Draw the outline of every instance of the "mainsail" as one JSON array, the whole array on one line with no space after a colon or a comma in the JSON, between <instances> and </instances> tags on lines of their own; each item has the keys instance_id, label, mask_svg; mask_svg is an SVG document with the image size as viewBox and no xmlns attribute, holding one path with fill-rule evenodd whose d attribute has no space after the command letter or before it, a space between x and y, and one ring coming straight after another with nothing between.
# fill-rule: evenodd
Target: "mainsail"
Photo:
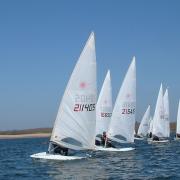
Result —
<instances>
[{"instance_id":1,"label":"mainsail","mask_svg":"<svg viewBox=\"0 0 180 180\"><path fill-rule=\"evenodd\" d=\"M102 134L105 130L105 133L108 129L109 123L111 118L112 110L112 91L111 82L110 71L108 70L100 93L99 96L96 107L96 135Z\"/></svg>"},{"instance_id":2,"label":"mainsail","mask_svg":"<svg viewBox=\"0 0 180 180\"><path fill-rule=\"evenodd\" d=\"M176 134L180 134L180 99L179 101L178 108L177 119L176 130Z\"/></svg>"},{"instance_id":3,"label":"mainsail","mask_svg":"<svg viewBox=\"0 0 180 180\"><path fill-rule=\"evenodd\" d=\"M148 134L152 133L153 127L153 119L150 115L149 127Z\"/></svg>"},{"instance_id":4,"label":"mainsail","mask_svg":"<svg viewBox=\"0 0 180 180\"><path fill-rule=\"evenodd\" d=\"M165 123L164 121L165 125L165 130L164 128L165 132L165 137L169 137L170 135L170 129L169 114L169 99L168 94L168 90L167 88L163 97L164 105L164 119Z\"/></svg>"},{"instance_id":5,"label":"mainsail","mask_svg":"<svg viewBox=\"0 0 180 180\"><path fill-rule=\"evenodd\" d=\"M149 105L143 117L139 127L138 132L137 134L141 136L146 136L148 133L149 128L150 116L150 107Z\"/></svg>"},{"instance_id":6,"label":"mainsail","mask_svg":"<svg viewBox=\"0 0 180 180\"><path fill-rule=\"evenodd\" d=\"M96 63L95 42L94 33L92 32L79 58L68 83L58 111L51 137L51 141L68 148L73 149L93 149L94 147L95 136L96 118L95 108L96 104L96 92L97 94L96 85Z\"/></svg>"},{"instance_id":7,"label":"mainsail","mask_svg":"<svg viewBox=\"0 0 180 180\"><path fill-rule=\"evenodd\" d=\"M121 142L122 140L126 142L134 142L134 132L135 122L136 102L136 71L135 58L134 56L131 64L128 70L123 82L116 100L111 119L108 131L108 137L113 140Z\"/></svg>"},{"instance_id":8,"label":"mainsail","mask_svg":"<svg viewBox=\"0 0 180 180\"><path fill-rule=\"evenodd\" d=\"M166 137L165 128L164 112L164 108L163 95L163 91L162 84L161 84L157 100L156 105L155 111L153 119L153 127L152 134L159 137Z\"/></svg>"}]
</instances>

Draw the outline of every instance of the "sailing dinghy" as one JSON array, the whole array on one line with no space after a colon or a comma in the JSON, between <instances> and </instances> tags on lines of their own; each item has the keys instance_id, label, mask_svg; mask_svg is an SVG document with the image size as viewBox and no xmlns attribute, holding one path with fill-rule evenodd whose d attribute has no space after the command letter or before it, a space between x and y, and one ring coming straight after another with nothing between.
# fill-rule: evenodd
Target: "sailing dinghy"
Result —
<instances>
[{"instance_id":1,"label":"sailing dinghy","mask_svg":"<svg viewBox=\"0 0 180 180\"><path fill-rule=\"evenodd\" d=\"M84 156L68 156L56 153L56 147L62 147L66 149L77 150L93 150L95 147L94 143L95 141L96 114L95 110L96 102L96 92L97 94L96 85L96 61L95 44L95 40L94 33L92 32L79 58L68 83L61 102L54 125L49 145L48 153L44 152L36 154L31 155L32 158L44 159L63 160L72 160L84 158Z\"/></svg>"},{"instance_id":2,"label":"sailing dinghy","mask_svg":"<svg viewBox=\"0 0 180 180\"><path fill-rule=\"evenodd\" d=\"M107 134L108 138L109 139L115 142L120 143L133 143L134 141L134 135L135 119L136 99L136 72L135 57L133 57L133 59L130 65L128 70L121 87L116 100L109 126ZM112 151L130 151L135 149L131 147L125 148L109 148L105 146L106 147L96 147L97 150Z\"/></svg>"},{"instance_id":3,"label":"sailing dinghy","mask_svg":"<svg viewBox=\"0 0 180 180\"><path fill-rule=\"evenodd\" d=\"M170 127L169 112L169 97L168 90L167 88L163 97L164 105L164 117L165 123L164 121L165 125L164 123L165 128L164 130L165 132L165 136L163 137L168 138L170 137Z\"/></svg>"},{"instance_id":4,"label":"sailing dinghy","mask_svg":"<svg viewBox=\"0 0 180 180\"><path fill-rule=\"evenodd\" d=\"M176 135L175 140L180 140L180 101L179 99L178 110L177 117L176 130Z\"/></svg>"},{"instance_id":5,"label":"sailing dinghy","mask_svg":"<svg viewBox=\"0 0 180 180\"><path fill-rule=\"evenodd\" d=\"M152 139L148 139L148 142L151 143L165 143L169 141L168 139L164 139L167 137L167 133L165 128L166 126L165 117L164 119L165 115L164 101L163 92L162 84L161 84L157 100L156 105L155 111L153 119L153 125L152 134L153 138ZM157 140L155 139L157 136Z\"/></svg>"},{"instance_id":6,"label":"sailing dinghy","mask_svg":"<svg viewBox=\"0 0 180 180\"><path fill-rule=\"evenodd\" d=\"M139 126L137 135L136 139L142 140L143 139L146 137L147 137L149 128L150 120L150 105L149 105L141 121L140 126Z\"/></svg>"},{"instance_id":7,"label":"sailing dinghy","mask_svg":"<svg viewBox=\"0 0 180 180\"><path fill-rule=\"evenodd\" d=\"M108 70L100 92L96 107L96 143L99 144L101 143L101 139L103 132L107 132L111 117L112 113L112 91L111 80L110 71Z\"/></svg>"}]
</instances>

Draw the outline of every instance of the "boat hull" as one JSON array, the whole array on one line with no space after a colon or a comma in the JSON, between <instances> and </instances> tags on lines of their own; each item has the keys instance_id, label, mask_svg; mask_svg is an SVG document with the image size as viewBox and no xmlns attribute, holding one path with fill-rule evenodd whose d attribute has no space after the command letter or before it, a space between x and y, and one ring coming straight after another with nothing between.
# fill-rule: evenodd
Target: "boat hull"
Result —
<instances>
[{"instance_id":1,"label":"boat hull","mask_svg":"<svg viewBox=\"0 0 180 180\"><path fill-rule=\"evenodd\" d=\"M49 154L45 152L39 152L41 153L34 154L30 156L31 158L36 159L40 159L55 160L63 161L70 160L76 160L85 158L87 157L73 156L66 156L55 154Z\"/></svg>"},{"instance_id":2,"label":"boat hull","mask_svg":"<svg viewBox=\"0 0 180 180\"><path fill-rule=\"evenodd\" d=\"M125 148L115 148L109 147L111 148L107 148L100 146L96 146L95 150L98 151L103 151L116 152L125 152L134 150L136 149L131 147Z\"/></svg>"},{"instance_id":3,"label":"boat hull","mask_svg":"<svg viewBox=\"0 0 180 180\"><path fill-rule=\"evenodd\" d=\"M170 141L166 139L165 140L153 141L152 139L148 139L148 143L155 143L153 144L160 143L168 143Z\"/></svg>"}]
</instances>

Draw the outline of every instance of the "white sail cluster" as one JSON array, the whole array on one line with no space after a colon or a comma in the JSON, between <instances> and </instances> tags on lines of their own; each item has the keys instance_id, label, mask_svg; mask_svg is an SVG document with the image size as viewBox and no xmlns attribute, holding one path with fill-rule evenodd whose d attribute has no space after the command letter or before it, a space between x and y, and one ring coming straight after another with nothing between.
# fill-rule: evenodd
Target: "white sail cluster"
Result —
<instances>
[{"instance_id":1,"label":"white sail cluster","mask_svg":"<svg viewBox=\"0 0 180 180\"><path fill-rule=\"evenodd\" d=\"M94 144L96 135L102 135L103 132L107 132L108 138L118 142L134 142L135 123L136 105L136 67L135 58L134 56L129 67L122 84L115 102L114 109L112 103L112 91L110 71L108 70L99 95L98 101L96 102L97 93L96 86L96 63L95 40L94 33L91 34L80 56L75 67L68 83L58 111L50 141L67 148L74 149L94 149ZM153 135L160 137L169 137L170 133L169 120L169 108L168 89L163 96L162 83L161 85L158 96L154 116L152 120L150 117L150 107L149 105L143 117L137 134L143 137L148 135L151 131ZM180 124L177 128L177 131L180 132Z\"/></svg>"},{"instance_id":2,"label":"white sail cluster","mask_svg":"<svg viewBox=\"0 0 180 180\"><path fill-rule=\"evenodd\" d=\"M121 143L130 143L134 142L135 130L136 100L136 61L134 56L125 76L119 91L113 109L112 96L112 90L110 70L108 70L105 78L97 102L97 88L96 65L95 37L93 32L92 32L84 47L73 71L66 88L60 104L52 133L48 153L45 152L32 155L33 158L52 159L68 160L77 159L81 159L82 157L69 156L68 158L62 155L62 151L67 154L67 149L82 150L91 149L89 150L122 151L127 151L135 149L133 148L115 148L111 146L106 149L106 144L109 139ZM137 134L136 138L143 139L149 134L152 134L153 138L157 138L159 142L159 138L168 138L170 135L169 102L168 88L163 95L163 88L161 83L154 113L153 119L150 114L150 104L148 107L142 118ZM180 100L179 103L177 118L176 138L180 138ZM105 147L100 147L95 146L95 138L99 138L100 135ZM58 151L59 155L53 153ZM104 134L105 131L107 134L107 138Z\"/></svg>"},{"instance_id":3,"label":"white sail cluster","mask_svg":"<svg viewBox=\"0 0 180 180\"><path fill-rule=\"evenodd\" d=\"M157 100L156 105L155 111L153 119L152 130L152 134L155 136L162 138L169 137L170 135L169 118L169 102L168 93L168 89L166 89L166 91L164 95L163 94L163 89L162 84L161 84Z\"/></svg>"}]
</instances>

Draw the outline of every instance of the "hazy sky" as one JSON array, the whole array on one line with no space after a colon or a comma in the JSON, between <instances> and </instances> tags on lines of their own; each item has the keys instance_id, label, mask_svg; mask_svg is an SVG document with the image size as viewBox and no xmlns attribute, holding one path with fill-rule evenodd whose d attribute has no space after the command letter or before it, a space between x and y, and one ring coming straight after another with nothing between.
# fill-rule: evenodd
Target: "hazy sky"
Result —
<instances>
[{"instance_id":1,"label":"hazy sky","mask_svg":"<svg viewBox=\"0 0 180 180\"><path fill-rule=\"evenodd\" d=\"M106 0L93 0L89 1L85 0L80 1L66 0L57 1L35 0L27 1L21 0L9 0L5 1L0 1L0 130L42 127L52 127L54 122L60 101L71 73L83 47L92 29L96 36L96 44L98 79L98 91L101 86L108 67L111 71L113 91L113 99L115 100L125 74L133 56L136 55L137 69L137 120L140 120L148 104L152 105L151 114L153 114L160 83L163 82L164 87L169 87L170 105L171 120L175 121L176 117L178 100L180 95L180 1L176 0L171 1L167 0L153 0L149 1L139 0Z\"/></svg>"}]
</instances>

